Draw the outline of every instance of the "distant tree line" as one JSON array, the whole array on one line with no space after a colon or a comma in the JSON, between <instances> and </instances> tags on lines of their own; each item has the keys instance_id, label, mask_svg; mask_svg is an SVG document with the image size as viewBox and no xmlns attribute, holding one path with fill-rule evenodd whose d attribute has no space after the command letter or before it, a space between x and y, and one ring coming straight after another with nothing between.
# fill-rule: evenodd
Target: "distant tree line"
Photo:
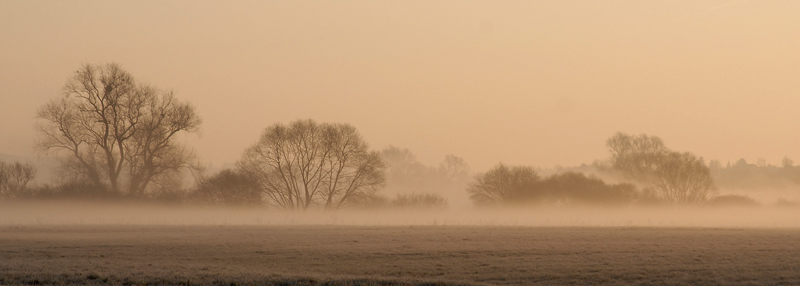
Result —
<instances>
[{"instance_id":1,"label":"distant tree line","mask_svg":"<svg viewBox=\"0 0 800 286\"><path fill-rule=\"evenodd\" d=\"M587 175L583 170L573 169L544 176L531 167L499 164L486 172L472 176L469 167L462 158L448 154L438 166L427 166L419 162L409 150L390 146L380 151L371 150L353 125L337 123L319 123L309 119L269 125L257 141L243 152L235 167L206 175L192 150L178 141L177 136L198 131L202 121L191 104L177 99L172 92L138 82L117 64L93 65L82 65L65 83L61 96L49 102L38 110L39 149L59 159L62 177L55 185L42 184L32 185L37 170L30 164L0 162L0 199L51 198L125 199L235 206L262 206L298 210L313 208L332 209L347 207L442 208L448 206L447 196L467 193L474 204L500 206L538 204L565 205L620 205L636 203L705 204L717 193L717 186L747 186L746 182L784 181L800 184L800 168L786 157L781 167L749 164L743 160L723 168L717 160L709 163L691 153L671 151L657 136L617 133L606 141L610 157L594 165L594 174ZM187 188L185 182L188 175L193 176L194 184ZM743 198L723 197L715 200L737 201Z\"/></svg>"},{"instance_id":2,"label":"distant tree line","mask_svg":"<svg viewBox=\"0 0 800 286\"><path fill-rule=\"evenodd\" d=\"M733 163L728 163L724 166L717 160L710 160L709 167L716 184L721 188L736 190L757 191L768 189L776 190L787 189L800 189L800 166L796 166L790 158L784 157L779 167L777 166L768 164L762 159L756 164L749 163L744 159L740 159Z\"/></svg>"},{"instance_id":3,"label":"distant tree line","mask_svg":"<svg viewBox=\"0 0 800 286\"><path fill-rule=\"evenodd\" d=\"M368 198L384 184L384 164L377 151L370 151L354 127L346 124L320 124L310 120L299 120L288 125L276 124L267 128L259 141L246 151L235 170L226 170L208 177L202 176L192 194L176 191L182 188L182 177L187 173L201 173L192 150L176 141L178 134L196 132L201 122L192 105L175 98L172 92L137 82L133 76L116 64L94 65L87 64L82 66L64 85L62 96L47 103L38 111L40 140L37 144L41 150L56 156L61 162L62 181L54 187L44 185L28 192L28 196L55 197L112 198L186 200L205 203L233 205L258 205L265 204L288 209L306 209L310 207L336 208ZM19 172L27 170L19 165L2 166L1 192L6 198L20 191L34 175L25 177Z\"/></svg>"},{"instance_id":4,"label":"distant tree line","mask_svg":"<svg viewBox=\"0 0 800 286\"><path fill-rule=\"evenodd\" d=\"M521 166L509 167L501 164L485 173L478 174L468 188L471 197L474 202L481 205L494 204L542 203L561 204L601 204L605 205L661 202L683 204L703 204L715 193L716 189L709 169L701 159L688 152L682 153L669 150L660 138L643 134L638 136L618 133L605 142L611 156L597 167L608 177L619 177L624 183L608 184L598 177L575 172L564 172L541 178L533 168Z\"/></svg>"},{"instance_id":5,"label":"distant tree line","mask_svg":"<svg viewBox=\"0 0 800 286\"><path fill-rule=\"evenodd\" d=\"M371 172L366 176L360 176L356 182L347 181L356 177L348 174L359 170L350 168L335 172L324 171L319 174L338 174L343 178L337 179L325 178L325 181L339 181L343 187L345 182L355 185L364 186L348 195L343 194L328 201L327 193L310 189L311 203L307 206L303 203L299 206L275 199L271 196L262 197L266 188L258 183L258 177L271 178L259 175L259 170L277 172L286 170L285 175L271 177L277 178L290 177L292 168L275 168L260 165L267 161L255 154L267 152L254 150L263 146L262 142L251 148L234 169L226 169L201 181L194 194L197 201L208 204L239 205L257 205L266 203L276 207L292 209L313 207L334 208L346 206L369 208L444 208L449 204L442 195L455 190L464 191L457 186L465 186L469 178L468 167L460 157L447 155L438 168L428 167L419 162L409 150L390 146L377 153L366 152L365 143L357 150L358 156L346 155L354 160L360 157L363 161L355 161L356 165L362 165L361 172ZM346 130L354 136L355 129L348 125L318 124L308 119L291 123L288 128L303 129L336 126L341 130ZM288 202L304 202L305 190L290 189L286 187L272 190L279 199L281 194L303 194L299 200L295 199ZM384 193L394 193L393 199L378 193L379 188ZM316 167L325 168L326 164L312 164ZM329 186L326 182L311 185Z\"/></svg>"}]
</instances>

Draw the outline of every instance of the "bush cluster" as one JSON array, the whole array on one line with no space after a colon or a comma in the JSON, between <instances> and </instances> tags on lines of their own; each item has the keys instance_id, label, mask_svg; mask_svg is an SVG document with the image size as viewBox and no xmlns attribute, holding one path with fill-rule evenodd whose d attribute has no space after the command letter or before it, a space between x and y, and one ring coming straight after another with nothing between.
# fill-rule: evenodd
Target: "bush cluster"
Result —
<instances>
[{"instance_id":1,"label":"bush cluster","mask_svg":"<svg viewBox=\"0 0 800 286\"><path fill-rule=\"evenodd\" d=\"M566 204L597 205L616 205L629 203L637 199L639 192L634 185L625 183L621 184L608 184L596 177L574 172L568 172L551 175L542 179L531 167L509 167L501 164L488 172L477 176L475 182L469 186L467 190L475 202L482 205L548 203L559 205Z\"/></svg>"}]
</instances>

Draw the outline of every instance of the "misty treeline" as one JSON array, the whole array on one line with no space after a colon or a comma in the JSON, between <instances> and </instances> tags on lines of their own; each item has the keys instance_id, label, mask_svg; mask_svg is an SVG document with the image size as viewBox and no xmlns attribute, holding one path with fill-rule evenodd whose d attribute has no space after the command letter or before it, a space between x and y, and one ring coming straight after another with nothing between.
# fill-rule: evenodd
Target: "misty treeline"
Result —
<instances>
[{"instance_id":1,"label":"misty treeline","mask_svg":"<svg viewBox=\"0 0 800 286\"><path fill-rule=\"evenodd\" d=\"M533 167L499 165L484 173L476 175L474 182L470 184L467 190L475 203L483 205L509 205L532 204L569 205L615 205L636 204L645 205L670 204L699 205L703 204L722 205L758 205L754 199L741 195L718 195L719 185L727 189L748 189L753 192L765 188L775 188L779 187L800 189L800 167L795 167L789 158L784 158L781 167L767 165L763 162L759 165L749 164L743 159L724 168L717 160L706 164L703 158L688 152L679 152L668 149L660 138L644 134L636 135L617 133L606 141L609 158L579 167L564 169L548 176L540 176ZM797 205L797 203L785 200L778 200L785 205Z\"/></svg>"},{"instance_id":2,"label":"misty treeline","mask_svg":"<svg viewBox=\"0 0 800 286\"><path fill-rule=\"evenodd\" d=\"M501 164L487 172L476 176L476 181L469 186L467 190L476 203L487 205L509 204L547 203L556 205L571 204L608 204L651 203L659 201L675 203L702 203L716 190L708 167L692 154L675 152L667 149L660 138L643 134L637 136L618 133L605 142L611 157L596 164L596 170L600 173L623 183L608 184L595 175L587 175L573 171L558 173L542 178L532 167L524 166L511 167Z\"/></svg>"},{"instance_id":3,"label":"misty treeline","mask_svg":"<svg viewBox=\"0 0 800 286\"><path fill-rule=\"evenodd\" d=\"M84 65L67 80L61 96L50 101L38 110L39 150L58 159L60 167L59 180L55 185L28 186L35 173L34 167L20 163L2 166L2 198L35 197L125 199L167 201L190 201L200 203L234 205L268 205L284 209L335 208L354 205L441 206L447 204L440 195L433 193L403 193L390 200L376 193L386 185L388 167L399 168L401 164L387 164L380 152L370 150L355 128L348 124L318 123L312 120L299 120L286 125L280 123L267 127L258 141L245 151L235 168L205 175L194 152L177 139L185 134L197 132L202 121L191 104L177 99L172 92L137 82L133 76L116 64ZM186 191L186 175L191 175L196 183ZM464 162L460 159L447 158L450 162ZM391 180L400 179L390 175Z\"/></svg>"},{"instance_id":4,"label":"misty treeline","mask_svg":"<svg viewBox=\"0 0 800 286\"><path fill-rule=\"evenodd\" d=\"M38 110L39 150L58 159L59 178L51 184L31 185L37 169L31 164L0 162L0 199L36 198L128 200L234 206L268 206L276 208L302 210L311 208L334 209L345 207L376 208L394 208L411 207L442 208L448 206L448 199L464 197L481 206L505 206L539 204L564 205L688 204L703 204L712 201L742 201L736 197L715 196L719 185L749 186L744 182L783 182L800 185L800 167L795 167L790 159L785 158L781 167L748 164L744 159L724 167L717 161L706 162L692 153L671 151L657 136L617 134L606 140L609 157L594 164L543 175L532 167L499 165L485 172L473 176L467 163L457 156L448 155L436 166L428 166L418 161L410 150L391 146L379 151L372 150L352 125L299 120L287 124L277 123L266 127L258 140L245 150L233 167L208 174L190 147L182 144L179 138L198 131L202 121L191 104L176 98L172 92L138 82L118 64L84 65L67 80L61 94Z\"/></svg>"},{"instance_id":5,"label":"misty treeline","mask_svg":"<svg viewBox=\"0 0 800 286\"><path fill-rule=\"evenodd\" d=\"M522 166L515 166L511 167L501 164L487 172L476 176L475 182L469 185L467 190L470 194L470 198L478 205L520 205L534 203L545 203L555 205L590 204L622 204L629 203L637 197L637 188L631 184L607 184L597 177L589 176L575 172L566 172L541 178L532 167Z\"/></svg>"},{"instance_id":6,"label":"misty treeline","mask_svg":"<svg viewBox=\"0 0 800 286\"><path fill-rule=\"evenodd\" d=\"M800 183L800 166L795 166L793 160L785 156L779 166L769 164L763 159L759 159L756 164L749 163L744 159L740 159L732 163L729 162L724 165L718 160L710 160L709 167L717 185L721 188L751 191L755 191L766 188L771 189L786 189L797 188Z\"/></svg>"}]
</instances>

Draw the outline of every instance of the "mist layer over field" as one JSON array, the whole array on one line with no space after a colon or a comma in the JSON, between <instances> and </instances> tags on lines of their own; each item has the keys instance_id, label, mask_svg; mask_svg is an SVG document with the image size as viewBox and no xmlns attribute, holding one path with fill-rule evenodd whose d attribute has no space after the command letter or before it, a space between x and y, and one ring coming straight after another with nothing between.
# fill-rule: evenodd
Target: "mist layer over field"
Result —
<instances>
[{"instance_id":1,"label":"mist layer over field","mask_svg":"<svg viewBox=\"0 0 800 286\"><path fill-rule=\"evenodd\" d=\"M232 208L188 206L161 206L115 203L61 202L19 202L0 205L0 225L10 226L17 225L191 225L303 225L381 226L428 225L474 226L529 226L534 227L565 226L615 227L624 226L647 227L718 227L793 228L800 227L800 209L793 207L762 206L746 207L687 207L669 206L647 207L638 206L620 207L531 207L506 209L474 208L430 210L417 209L361 210L354 209L330 211L312 210L303 212L274 210L259 208Z\"/></svg>"}]
</instances>

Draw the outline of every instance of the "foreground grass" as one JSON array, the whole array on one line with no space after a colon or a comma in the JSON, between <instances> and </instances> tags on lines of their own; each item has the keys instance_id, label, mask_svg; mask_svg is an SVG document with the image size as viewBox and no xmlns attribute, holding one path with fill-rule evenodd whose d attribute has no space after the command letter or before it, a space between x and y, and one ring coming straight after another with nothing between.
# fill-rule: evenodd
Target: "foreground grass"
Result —
<instances>
[{"instance_id":1,"label":"foreground grass","mask_svg":"<svg viewBox=\"0 0 800 286\"><path fill-rule=\"evenodd\" d=\"M93 273L84 275L80 273L54 275L50 274L18 274L7 274L0 276L0 285L221 285L230 286L237 285L282 286L286 285L307 286L349 286L353 285L374 286L402 286L423 285L434 286L481 285L474 283L443 281L427 281L411 279L404 280L381 278L318 278L298 277L274 275L270 277L233 277L218 275L197 275L189 277L173 275L164 276L134 275L121 276L115 275L105 276Z\"/></svg>"},{"instance_id":2,"label":"foreground grass","mask_svg":"<svg viewBox=\"0 0 800 286\"><path fill-rule=\"evenodd\" d=\"M529 227L409 226L402 227L340 226L95 226L26 226L0 227L0 284L99 285L389 285L585 285L590 284L625 285L800 285L800 229L739 229L608 227Z\"/></svg>"}]
</instances>

